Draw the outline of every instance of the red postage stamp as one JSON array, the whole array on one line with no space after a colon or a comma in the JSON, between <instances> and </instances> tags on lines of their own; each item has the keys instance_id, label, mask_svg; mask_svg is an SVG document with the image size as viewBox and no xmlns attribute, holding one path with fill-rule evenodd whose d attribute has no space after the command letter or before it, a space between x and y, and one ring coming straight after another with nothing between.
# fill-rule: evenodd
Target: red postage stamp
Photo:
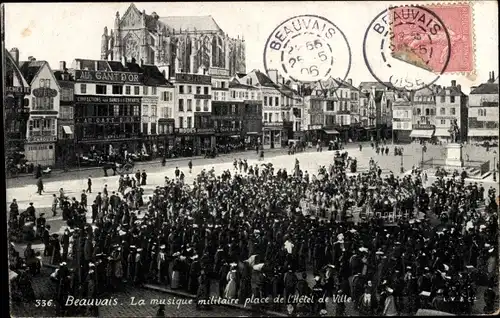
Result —
<instances>
[{"instance_id":1,"label":"red postage stamp","mask_svg":"<svg viewBox=\"0 0 500 318\"><path fill-rule=\"evenodd\" d=\"M391 41L392 56L396 59L436 73L471 73L475 71L473 13L471 5L467 3L458 3L454 4L438 4L410 7L406 6L391 8L390 16L392 28Z\"/></svg>"}]
</instances>

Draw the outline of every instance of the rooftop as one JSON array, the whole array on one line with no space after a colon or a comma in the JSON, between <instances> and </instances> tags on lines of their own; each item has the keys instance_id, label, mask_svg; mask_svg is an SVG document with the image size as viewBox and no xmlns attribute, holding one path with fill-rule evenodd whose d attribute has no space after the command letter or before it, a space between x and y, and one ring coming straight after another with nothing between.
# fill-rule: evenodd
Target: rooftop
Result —
<instances>
[{"instance_id":1,"label":"rooftop","mask_svg":"<svg viewBox=\"0 0 500 318\"><path fill-rule=\"evenodd\" d=\"M497 79L497 83L484 83L480 85L476 88L472 90L471 89L470 95L481 94L499 94L499 90L498 77Z\"/></svg>"}]
</instances>

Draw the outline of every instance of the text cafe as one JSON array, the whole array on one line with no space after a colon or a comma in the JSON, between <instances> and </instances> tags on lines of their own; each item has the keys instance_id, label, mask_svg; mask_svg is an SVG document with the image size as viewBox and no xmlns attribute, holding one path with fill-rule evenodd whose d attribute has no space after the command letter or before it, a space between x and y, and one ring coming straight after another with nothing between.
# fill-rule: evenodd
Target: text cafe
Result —
<instances>
[{"instance_id":1,"label":"text cafe","mask_svg":"<svg viewBox=\"0 0 500 318\"><path fill-rule=\"evenodd\" d=\"M196 155L204 154L213 147L215 146L215 137L213 128L175 128L176 145L180 145L182 147L188 147L193 149L193 153Z\"/></svg>"},{"instance_id":2,"label":"text cafe","mask_svg":"<svg viewBox=\"0 0 500 318\"><path fill-rule=\"evenodd\" d=\"M142 83L143 75L138 73L122 72L93 71L81 70L75 70L75 77L76 81L96 82L117 83L125 83L138 84Z\"/></svg>"}]
</instances>

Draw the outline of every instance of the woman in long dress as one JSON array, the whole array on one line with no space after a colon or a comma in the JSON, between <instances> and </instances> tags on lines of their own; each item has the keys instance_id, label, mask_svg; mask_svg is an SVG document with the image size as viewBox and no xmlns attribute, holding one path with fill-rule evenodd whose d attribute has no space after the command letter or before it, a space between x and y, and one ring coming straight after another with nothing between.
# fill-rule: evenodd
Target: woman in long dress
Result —
<instances>
[{"instance_id":1,"label":"woman in long dress","mask_svg":"<svg viewBox=\"0 0 500 318\"><path fill-rule=\"evenodd\" d=\"M178 289L180 286L180 281L181 277L180 272L182 268L182 266L180 258L177 256L173 263L172 274L171 289Z\"/></svg>"},{"instance_id":2,"label":"woman in long dress","mask_svg":"<svg viewBox=\"0 0 500 318\"><path fill-rule=\"evenodd\" d=\"M225 288L224 293L224 298L231 299L232 299L236 298L237 292L237 287L236 276L237 274L235 269L233 269L227 274L227 278L226 279L228 282Z\"/></svg>"}]
</instances>

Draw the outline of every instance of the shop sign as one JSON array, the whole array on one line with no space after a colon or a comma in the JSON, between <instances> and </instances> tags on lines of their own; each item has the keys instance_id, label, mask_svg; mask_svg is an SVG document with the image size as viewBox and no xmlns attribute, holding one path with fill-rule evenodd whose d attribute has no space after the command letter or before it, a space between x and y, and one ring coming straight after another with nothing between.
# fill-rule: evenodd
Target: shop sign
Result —
<instances>
[{"instance_id":1,"label":"shop sign","mask_svg":"<svg viewBox=\"0 0 500 318\"><path fill-rule=\"evenodd\" d=\"M220 127L216 129L217 134L218 133L235 133L239 134L241 130L233 128L229 127Z\"/></svg>"},{"instance_id":2,"label":"shop sign","mask_svg":"<svg viewBox=\"0 0 500 318\"><path fill-rule=\"evenodd\" d=\"M212 96L211 95L199 94L195 94L194 97L194 99L211 99Z\"/></svg>"},{"instance_id":3,"label":"shop sign","mask_svg":"<svg viewBox=\"0 0 500 318\"><path fill-rule=\"evenodd\" d=\"M181 83L190 83L194 84L211 85L211 76L207 75L192 74L180 73L176 73L175 76L175 81Z\"/></svg>"},{"instance_id":4,"label":"shop sign","mask_svg":"<svg viewBox=\"0 0 500 318\"><path fill-rule=\"evenodd\" d=\"M28 142L38 143L47 142L56 142L57 138L56 136L31 136L28 138Z\"/></svg>"},{"instance_id":5,"label":"shop sign","mask_svg":"<svg viewBox=\"0 0 500 318\"><path fill-rule=\"evenodd\" d=\"M93 124L102 124L109 123L111 124L126 123L141 122L140 117L136 116L134 117L95 117L77 118L75 119L76 123Z\"/></svg>"},{"instance_id":6,"label":"shop sign","mask_svg":"<svg viewBox=\"0 0 500 318\"><path fill-rule=\"evenodd\" d=\"M181 134L195 134L197 132L196 128L177 128L176 131L176 133Z\"/></svg>"},{"instance_id":7,"label":"shop sign","mask_svg":"<svg viewBox=\"0 0 500 318\"><path fill-rule=\"evenodd\" d=\"M117 104L135 104L140 105L141 103L141 98L131 97L118 97L96 96L76 96L76 102L85 103L105 103L110 104L108 103Z\"/></svg>"},{"instance_id":8,"label":"shop sign","mask_svg":"<svg viewBox=\"0 0 500 318\"><path fill-rule=\"evenodd\" d=\"M118 72L98 71L76 70L75 75L76 81L96 82L119 83L141 84L144 75L136 73Z\"/></svg>"},{"instance_id":9,"label":"shop sign","mask_svg":"<svg viewBox=\"0 0 500 318\"><path fill-rule=\"evenodd\" d=\"M33 96L42 98L43 97L55 97L58 95L58 91L57 90L45 87L40 87L33 90Z\"/></svg>"},{"instance_id":10,"label":"shop sign","mask_svg":"<svg viewBox=\"0 0 500 318\"><path fill-rule=\"evenodd\" d=\"M214 133L215 130L212 128L198 128L197 131L199 133Z\"/></svg>"},{"instance_id":11,"label":"shop sign","mask_svg":"<svg viewBox=\"0 0 500 318\"><path fill-rule=\"evenodd\" d=\"M309 125L308 128L309 126L309 130L320 130L322 129L322 125Z\"/></svg>"},{"instance_id":12,"label":"shop sign","mask_svg":"<svg viewBox=\"0 0 500 318\"><path fill-rule=\"evenodd\" d=\"M282 127L283 125L283 123L281 122L265 122L264 125L266 127Z\"/></svg>"},{"instance_id":13,"label":"shop sign","mask_svg":"<svg viewBox=\"0 0 500 318\"><path fill-rule=\"evenodd\" d=\"M15 87L11 86L7 86L6 88L6 92L9 93L15 93L30 94L31 90L30 91L30 87L26 87L16 86Z\"/></svg>"},{"instance_id":14,"label":"shop sign","mask_svg":"<svg viewBox=\"0 0 500 318\"><path fill-rule=\"evenodd\" d=\"M430 130L435 129L435 126L430 124L417 124L419 125L414 125L413 129L425 129Z\"/></svg>"},{"instance_id":15,"label":"shop sign","mask_svg":"<svg viewBox=\"0 0 500 318\"><path fill-rule=\"evenodd\" d=\"M208 70L208 74L212 76L230 77L229 72L229 70L221 68L217 68L211 67Z\"/></svg>"}]
</instances>

